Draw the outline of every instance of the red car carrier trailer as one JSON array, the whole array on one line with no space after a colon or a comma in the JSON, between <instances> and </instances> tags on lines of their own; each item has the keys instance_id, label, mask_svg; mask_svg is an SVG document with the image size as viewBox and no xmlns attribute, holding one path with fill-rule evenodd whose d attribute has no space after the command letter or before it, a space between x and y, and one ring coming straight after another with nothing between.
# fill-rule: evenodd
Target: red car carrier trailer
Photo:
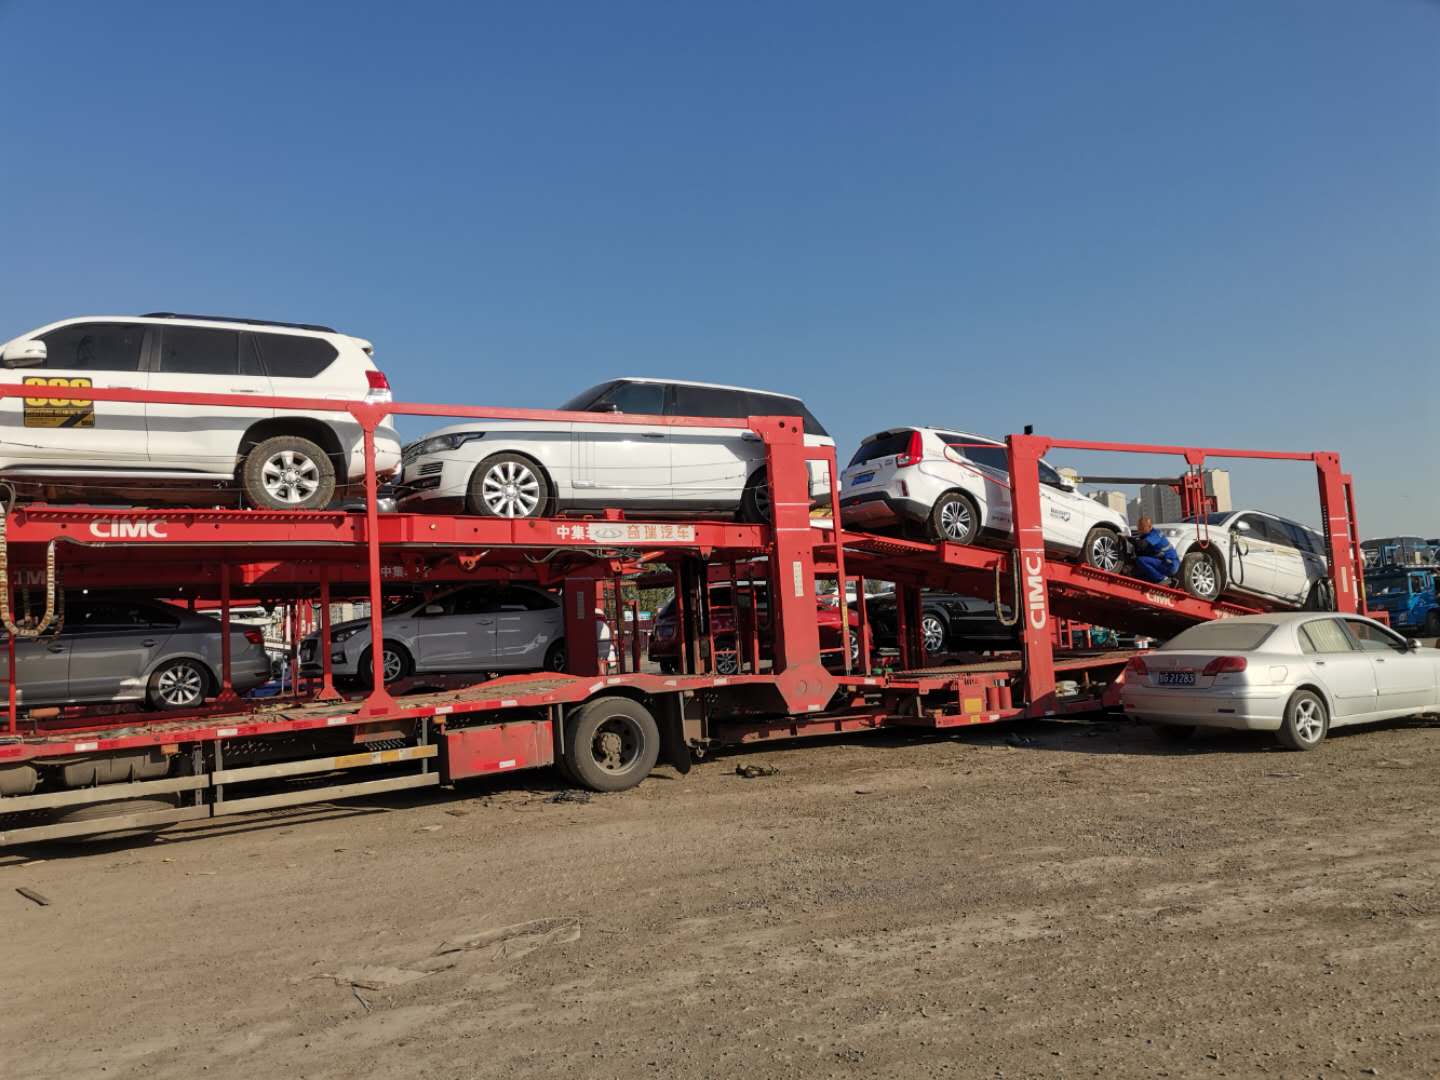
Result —
<instances>
[{"instance_id":1,"label":"red car carrier trailer","mask_svg":"<svg viewBox=\"0 0 1440 1080\"><path fill-rule=\"evenodd\" d=\"M217 606L226 629L219 685L203 709L185 715L92 708L20 710L14 683L0 721L0 847L448 784L474 777L555 765L573 782L597 790L619 791L640 782L659 759L685 772L693 760L726 745L891 728L928 730L1101 710L1115 703L1130 651L1058 649L1055 622L1070 620L1163 638L1197 622L1257 611L1245 603L1201 601L1181 591L1046 557L1037 464L1052 448L1176 455L1186 463L1182 487L1196 491L1202 464L1216 458L1266 458L1310 463L1317 477L1336 610L1363 610L1352 484L1333 452L1291 453L1061 440L1028 433L1007 438L1015 530L1009 550L914 541L841 529L834 449L805 447L799 418L751 417L745 422L766 443L771 522L633 520L613 511L591 517L513 519L378 512L373 432L384 415L733 427L734 420L660 417L89 388L75 388L73 397L117 401L351 413L366 432L365 512L222 509L113 509L8 500L0 525L0 601L13 673L15 639L56 633L66 590L133 590L152 598ZM386 590L423 590L482 580L525 581L561 591L569 670L489 679L413 679L346 698L330 676L331 601L356 597L369 601L371 648L382 652ZM318 613L322 676L291 697L240 700L229 684L229 610L257 604L286 605L292 627ZM678 674L643 673L638 655L599 656L596 611L623 619L620 584L654 577L662 564L672 578L683 642ZM925 656L920 631L921 589L929 587L988 599L1019 621L1016 652L947 660ZM899 655L882 665L872 653L863 602L867 578L896 583ZM707 605L716 581L732 583L738 630L732 674L719 674ZM821 650L816 581L834 580L841 625L859 640L855 648ZM829 521L812 515L807 460L825 461L831 480ZM767 582L766 625L753 618L756 579ZM854 583L858 618L851 622L846 585Z\"/></svg>"}]
</instances>

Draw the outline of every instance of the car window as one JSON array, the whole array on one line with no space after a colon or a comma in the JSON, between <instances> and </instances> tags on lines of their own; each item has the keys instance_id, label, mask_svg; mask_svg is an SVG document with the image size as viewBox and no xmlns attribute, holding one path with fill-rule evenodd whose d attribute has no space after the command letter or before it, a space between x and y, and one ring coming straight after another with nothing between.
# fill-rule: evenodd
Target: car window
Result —
<instances>
[{"instance_id":1,"label":"car window","mask_svg":"<svg viewBox=\"0 0 1440 1080\"><path fill-rule=\"evenodd\" d=\"M88 601L83 603L67 605L63 627L64 634L103 633L148 628L151 624L147 611L137 603L98 601Z\"/></svg>"},{"instance_id":2,"label":"car window","mask_svg":"<svg viewBox=\"0 0 1440 1080\"><path fill-rule=\"evenodd\" d=\"M604 411L605 407L613 405L620 413L650 415L664 415L665 385L660 383L649 383L621 382L614 385L587 407L588 411Z\"/></svg>"},{"instance_id":3,"label":"car window","mask_svg":"<svg viewBox=\"0 0 1440 1080\"><path fill-rule=\"evenodd\" d=\"M241 335L236 331L200 327L166 326L162 334L158 371L169 373L235 375L239 373L239 348Z\"/></svg>"},{"instance_id":4,"label":"car window","mask_svg":"<svg viewBox=\"0 0 1440 1080\"><path fill-rule=\"evenodd\" d=\"M558 407L558 411L586 411L605 393L617 384L617 380L611 380L606 382L590 387L569 399Z\"/></svg>"},{"instance_id":5,"label":"car window","mask_svg":"<svg viewBox=\"0 0 1440 1080\"><path fill-rule=\"evenodd\" d=\"M1038 465L1040 482L1048 486L1059 487L1067 486L1067 482L1054 468L1044 461L1040 461Z\"/></svg>"},{"instance_id":6,"label":"car window","mask_svg":"<svg viewBox=\"0 0 1440 1080\"><path fill-rule=\"evenodd\" d=\"M305 336L267 333L251 334L267 374L276 378L313 378L328 368L338 355L338 351L333 344L321 338Z\"/></svg>"},{"instance_id":7,"label":"car window","mask_svg":"<svg viewBox=\"0 0 1440 1080\"><path fill-rule=\"evenodd\" d=\"M146 625L156 628L177 628L180 623L179 613L172 609L161 606L153 606L145 605L140 608L141 617L145 620Z\"/></svg>"},{"instance_id":8,"label":"car window","mask_svg":"<svg viewBox=\"0 0 1440 1080\"><path fill-rule=\"evenodd\" d=\"M907 451L913 432L910 428L883 434L862 444L848 463L853 466L886 457L903 453Z\"/></svg>"},{"instance_id":9,"label":"car window","mask_svg":"<svg viewBox=\"0 0 1440 1080\"><path fill-rule=\"evenodd\" d=\"M1298 633L1303 653L1340 653L1354 651L1355 647L1350 637L1337 619L1322 619L1303 624Z\"/></svg>"},{"instance_id":10,"label":"car window","mask_svg":"<svg viewBox=\"0 0 1440 1080\"><path fill-rule=\"evenodd\" d=\"M1367 652L1406 651L1406 644L1402 639L1374 623L1360 619L1346 619L1345 625L1361 650Z\"/></svg>"},{"instance_id":11,"label":"car window","mask_svg":"<svg viewBox=\"0 0 1440 1080\"><path fill-rule=\"evenodd\" d=\"M801 416L803 424L803 430L805 434L828 437L828 432L799 399L785 396L758 392L751 392L743 395L745 411L742 415L767 416Z\"/></svg>"},{"instance_id":12,"label":"car window","mask_svg":"<svg viewBox=\"0 0 1440 1080\"><path fill-rule=\"evenodd\" d=\"M1228 620L1218 620L1212 622L1202 623L1183 631L1165 643L1159 651L1243 651L1256 649L1268 639L1276 626L1271 622L1240 622Z\"/></svg>"},{"instance_id":13,"label":"car window","mask_svg":"<svg viewBox=\"0 0 1440 1080\"><path fill-rule=\"evenodd\" d=\"M1008 475L1009 467L1007 454L1004 447L985 445L978 445L973 442L962 451L965 457L979 465L997 470Z\"/></svg>"},{"instance_id":14,"label":"car window","mask_svg":"<svg viewBox=\"0 0 1440 1080\"><path fill-rule=\"evenodd\" d=\"M1253 535L1257 534L1267 542L1274 545L1291 548L1296 546L1295 538L1283 522L1272 518L1255 516L1251 518Z\"/></svg>"},{"instance_id":15,"label":"car window","mask_svg":"<svg viewBox=\"0 0 1440 1080\"><path fill-rule=\"evenodd\" d=\"M144 324L124 323L84 323L60 327L41 336L47 347L47 356L44 367L51 369L89 371L138 371L145 328Z\"/></svg>"},{"instance_id":16,"label":"car window","mask_svg":"<svg viewBox=\"0 0 1440 1080\"><path fill-rule=\"evenodd\" d=\"M719 418L743 417L749 415L749 409L744 403L744 395L739 392L709 387L677 385L675 389L676 401L674 411L676 415L685 416Z\"/></svg>"},{"instance_id":17,"label":"car window","mask_svg":"<svg viewBox=\"0 0 1440 1080\"><path fill-rule=\"evenodd\" d=\"M519 610L534 611L549 610L557 607L557 601L548 594L531 589L510 586L498 588L495 602L500 610Z\"/></svg>"}]
</instances>

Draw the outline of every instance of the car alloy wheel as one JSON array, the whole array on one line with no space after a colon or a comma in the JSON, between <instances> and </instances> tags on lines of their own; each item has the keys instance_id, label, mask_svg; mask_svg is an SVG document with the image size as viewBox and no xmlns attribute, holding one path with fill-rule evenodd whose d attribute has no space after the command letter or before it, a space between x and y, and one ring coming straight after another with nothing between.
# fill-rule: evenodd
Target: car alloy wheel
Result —
<instances>
[{"instance_id":1,"label":"car alloy wheel","mask_svg":"<svg viewBox=\"0 0 1440 1080\"><path fill-rule=\"evenodd\" d=\"M521 518L534 515L539 507L541 496L541 486L538 478L532 470L519 461L505 460L496 463L486 472L482 484L481 496L487 509L496 517Z\"/></svg>"},{"instance_id":2,"label":"car alloy wheel","mask_svg":"<svg viewBox=\"0 0 1440 1080\"><path fill-rule=\"evenodd\" d=\"M952 499L941 506L940 519L941 529L946 538L953 541L962 541L970 535L972 528L972 517L969 505L964 499Z\"/></svg>"},{"instance_id":3,"label":"car alloy wheel","mask_svg":"<svg viewBox=\"0 0 1440 1080\"><path fill-rule=\"evenodd\" d=\"M1093 539L1090 546L1090 565L1111 573L1119 572L1123 561L1119 537L1108 530L1102 530Z\"/></svg>"},{"instance_id":4,"label":"car alloy wheel","mask_svg":"<svg viewBox=\"0 0 1440 1080\"><path fill-rule=\"evenodd\" d=\"M316 462L303 452L286 448L266 459L262 468L262 482L267 493L277 501L296 505L304 503L313 497L320 486L320 469Z\"/></svg>"},{"instance_id":5,"label":"car alloy wheel","mask_svg":"<svg viewBox=\"0 0 1440 1080\"><path fill-rule=\"evenodd\" d=\"M387 649L383 651L382 660L383 675L386 683L393 682L401 676L404 666L401 656L393 650Z\"/></svg>"},{"instance_id":6,"label":"car alloy wheel","mask_svg":"<svg viewBox=\"0 0 1440 1080\"><path fill-rule=\"evenodd\" d=\"M203 701L206 678L204 673L194 664L188 661L179 661L169 666L159 674L155 684L155 694L165 707L178 709L196 706Z\"/></svg>"},{"instance_id":7,"label":"car alloy wheel","mask_svg":"<svg viewBox=\"0 0 1440 1080\"><path fill-rule=\"evenodd\" d=\"M727 676L739 674L740 664L738 652L729 649L722 651L717 650L716 665L716 671L721 675Z\"/></svg>"},{"instance_id":8,"label":"car alloy wheel","mask_svg":"<svg viewBox=\"0 0 1440 1080\"><path fill-rule=\"evenodd\" d=\"M922 617L921 629L922 639L925 651L930 654L935 654L944 650L946 634L944 626L939 618L933 615L926 615Z\"/></svg>"},{"instance_id":9,"label":"car alloy wheel","mask_svg":"<svg viewBox=\"0 0 1440 1080\"><path fill-rule=\"evenodd\" d=\"M1192 592L1199 596L1214 597L1218 591L1218 582L1214 566L1209 559L1197 559L1192 564L1188 573L1188 583Z\"/></svg>"},{"instance_id":10,"label":"car alloy wheel","mask_svg":"<svg viewBox=\"0 0 1440 1080\"><path fill-rule=\"evenodd\" d=\"M1322 705L1314 699L1305 698L1295 703L1293 726L1297 737L1306 744L1315 744L1323 737L1325 730L1325 719Z\"/></svg>"}]
</instances>

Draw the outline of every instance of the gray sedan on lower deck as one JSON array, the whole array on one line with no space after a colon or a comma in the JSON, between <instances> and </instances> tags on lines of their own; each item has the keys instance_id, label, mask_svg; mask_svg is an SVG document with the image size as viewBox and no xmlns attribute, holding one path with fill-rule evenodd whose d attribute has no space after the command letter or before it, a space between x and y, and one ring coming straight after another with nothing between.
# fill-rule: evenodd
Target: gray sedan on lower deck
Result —
<instances>
[{"instance_id":1,"label":"gray sedan on lower deck","mask_svg":"<svg viewBox=\"0 0 1440 1080\"><path fill-rule=\"evenodd\" d=\"M1311 612L1295 612L1238 617L1206 623L1185 630L1154 652L1133 658L1123 675L1122 704L1127 715L1161 725L1173 734L1186 734L1197 726L1275 732L1279 741L1289 749L1308 750L1320 745L1330 728L1440 711L1440 650L1425 648L1373 620L1359 616Z\"/></svg>"},{"instance_id":2,"label":"gray sedan on lower deck","mask_svg":"<svg viewBox=\"0 0 1440 1080\"><path fill-rule=\"evenodd\" d=\"M105 703L142 702L155 709L185 709L199 706L219 689L222 660L221 625L216 619L161 602L83 595L67 598L59 632L36 639L16 639L16 703L26 707ZM241 694L269 680L270 666L259 630L239 628L231 630L232 686ZM7 649L0 648L0 683L9 678Z\"/></svg>"}]
</instances>

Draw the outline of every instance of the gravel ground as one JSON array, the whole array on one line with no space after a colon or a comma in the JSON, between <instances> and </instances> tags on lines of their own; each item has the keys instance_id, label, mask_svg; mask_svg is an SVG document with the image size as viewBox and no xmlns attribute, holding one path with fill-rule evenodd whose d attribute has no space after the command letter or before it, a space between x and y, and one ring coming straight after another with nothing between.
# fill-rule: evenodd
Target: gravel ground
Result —
<instances>
[{"instance_id":1,"label":"gravel ground","mask_svg":"<svg viewBox=\"0 0 1440 1080\"><path fill-rule=\"evenodd\" d=\"M568 801L549 776L176 829L160 840L0 854L0 912L8 932L0 990L0 1072L7 1077L551 1077L1302 1077L1437 1077L1440 1059L1440 725L1418 721L1335 735L1318 753L1283 754L1259 736L1212 735L1180 749L1117 721L1029 725L932 740L856 739L722 757L681 778L663 768L635 792ZM779 773L744 779L736 764L775 766ZM43 908L14 890L33 888L52 902Z\"/></svg>"}]
</instances>

